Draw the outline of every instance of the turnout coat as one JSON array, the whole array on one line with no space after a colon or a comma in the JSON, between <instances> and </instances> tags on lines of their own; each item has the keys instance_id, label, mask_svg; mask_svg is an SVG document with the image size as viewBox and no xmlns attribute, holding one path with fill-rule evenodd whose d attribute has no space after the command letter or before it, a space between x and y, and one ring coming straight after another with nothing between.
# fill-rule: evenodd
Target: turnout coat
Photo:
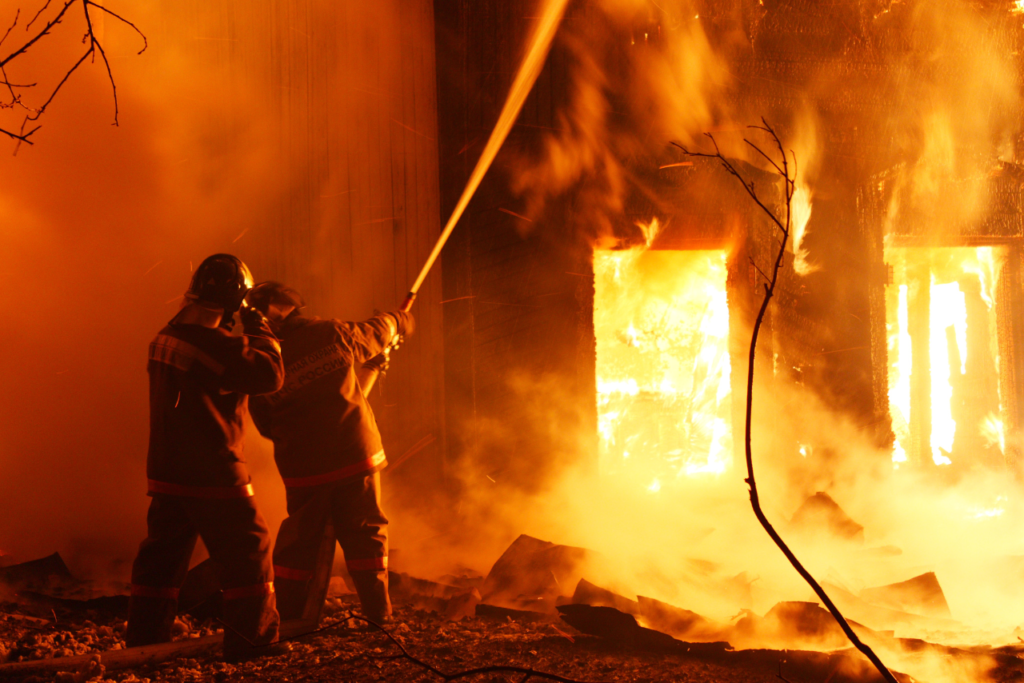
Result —
<instances>
[{"instance_id":1,"label":"turnout coat","mask_svg":"<svg viewBox=\"0 0 1024 683\"><path fill-rule=\"evenodd\" d=\"M261 433L274 442L275 460L286 487L291 488L322 485L376 472L387 465L380 434L371 408L362 391L355 373L365 361L382 353L398 333L397 321L391 315L381 314L357 323L291 315L277 332L282 344L285 373L284 385L277 393L252 397L250 408L255 424Z\"/></svg>"}]
</instances>

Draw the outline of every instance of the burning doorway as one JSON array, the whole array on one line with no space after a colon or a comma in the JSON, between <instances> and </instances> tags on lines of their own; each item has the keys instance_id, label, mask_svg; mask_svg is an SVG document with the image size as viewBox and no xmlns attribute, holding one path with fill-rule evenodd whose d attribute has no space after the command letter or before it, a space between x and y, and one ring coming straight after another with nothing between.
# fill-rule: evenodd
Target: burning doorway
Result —
<instances>
[{"instance_id":1,"label":"burning doorway","mask_svg":"<svg viewBox=\"0 0 1024 683\"><path fill-rule=\"evenodd\" d=\"M594 313L600 470L607 474L643 477L652 492L678 476L726 471L732 462L732 416L729 306L727 294L727 252L723 250L655 250L635 249L594 252Z\"/></svg>"},{"instance_id":2,"label":"burning doorway","mask_svg":"<svg viewBox=\"0 0 1024 683\"><path fill-rule=\"evenodd\" d=\"M1005 461L1004 392L1000 384L1002 357L999 341L1000 306L998 282L1007 254L1002 246L934 248L920 247L886 247L885 260L892 272L885 289L889 404L895 438L893 459L895 466L908 461L946 466L970 467L982 464L999 465Z\"/></svg>"}]
</instances>

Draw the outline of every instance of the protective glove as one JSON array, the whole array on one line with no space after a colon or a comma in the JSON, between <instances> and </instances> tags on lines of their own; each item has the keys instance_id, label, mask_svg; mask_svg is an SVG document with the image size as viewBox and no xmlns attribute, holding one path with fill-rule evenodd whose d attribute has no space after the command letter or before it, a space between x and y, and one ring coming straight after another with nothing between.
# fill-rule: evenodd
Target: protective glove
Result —
<instances>
[{"instance_id":1,"label":"protective glove","mask_svg":"<svg viewBox=\"0 0 1024 683\"><path fill-rule=\"evenodd\" d=\"M365 370L376 371L384 375L389 365L389 356L387 352L384 352L364 362L362 366Z\"/></svg>"},{"instance_id":2,"label":"protective glove","mask_svg":"<svg viewBox=\"0 0 1024 683\"><path fill-rule=\"evenodd\" d=\"M415 329L415 321L413 316L410 312L396 311L387 313L396 321L398 334L402 336L411 335Z\"/></svg>"},{"instance_id":3,"label":"protective glove","mask_svg":"<svg viewBox=\"0 0 1024 683\"><path fill-rule=\"evenodd\" d=\"M267 318L256 308L249 306L243 306L239 312L244 332L250 335L269 336L273 336Z\"/></svg>"}]
</instances>

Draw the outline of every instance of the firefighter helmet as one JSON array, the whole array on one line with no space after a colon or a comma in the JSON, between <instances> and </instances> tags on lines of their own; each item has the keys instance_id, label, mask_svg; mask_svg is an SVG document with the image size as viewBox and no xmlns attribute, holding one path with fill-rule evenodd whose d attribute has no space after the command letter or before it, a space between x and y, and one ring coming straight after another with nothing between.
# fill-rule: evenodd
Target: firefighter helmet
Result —
<instances>
[{"instance_id":1,"label":"firefighter helmet","mask_svg":"<svg viewBox=\"0 0 1024 683\"><path fill-rule=\"evenodd\" d=\"M211 303L223 308L226 316L232 316L239 308L246 295L252 287L253 279L248 267L238 258L229 254L215 254L204 260L195 271L186 294L187 298Z\"/></svg>"},{"instance_id":2,"label":"firefighter helmet","mask_svg":"<svg viewBox=\"0 0 1024 683\"><path fill-rule=\"evenodd\" d=\"M304 307L305 303L300 293L293 288L275 281L265 281L255 285L249 293L247 297L248 304L268 315L270 305L274 304L290 306L300 309Z\"/></svg>"}]
</instances>

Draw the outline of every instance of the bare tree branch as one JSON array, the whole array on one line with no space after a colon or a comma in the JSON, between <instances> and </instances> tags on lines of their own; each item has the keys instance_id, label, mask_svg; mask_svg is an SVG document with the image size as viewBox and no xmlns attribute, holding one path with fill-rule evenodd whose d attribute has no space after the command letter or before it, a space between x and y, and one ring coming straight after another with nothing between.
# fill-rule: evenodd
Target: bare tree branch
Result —
<instances>
[{"instance_id":1,"label":"bare tree branch","mask_svg":"<svg viewBox=\"0 0 1024 683\"><path fill-rule=\"evenodd\" d=\"M119 107L116 83L106 50L96 34L90 11L94 8L113 17L133 30L143 39L143 45L138 54L144 52L148 46L148 41L142 31L132 22L94 0L65 0L60 10L22 44L4 57L0 57L0 74L4 78L0 85L6 88L9 98L5 101L0 101L0 109L19 106L27 111L18 133L0 128L0 133L17 141L15 153L22 142L32 144L31 135L40 129L40 125L31 125L40 119L65 84L80 66L91 57L94 63L98 54L102 61L110 83L114 107L113 125L119 125ZM39 107L30 107L24 102L21 94L15 92L14 88L31 88L37 84L12 84L5 69L12 61L24 54L47 35L68 16L69 9L80 3L86 30L82 40L86 47L85 53L67 70ZM52 0L46 0L26 26L26 32L40 19L51 5ZM11 26L0 40L1 46L17 24L20 13L19 9Z\"/></svg>"},{"instance_id":2,"label":"bare tree branch","mask_svg":"<svg viewBox=\"0 0 1024 683\"><path fill-rule=\"evenodd\" d=\"M800 575L810 586L836 620L852 644L869 659L886 681L897 683L897 680L871 648L860 640L838 608L817 581L803 565L770 523L761 507L753 466L752 449L752 416L755 360L758 337L770 302L774 294L792 224L792 200L795 192L796 160L793 154L793 173L790 172L790 160L775 130L762 118L762 126L751 126L752 129L764 132L774 142L779 159L775 159L749 140L743 141L770 163L782 180L785 200L785 217L781 218L764 204L755 191L754 183L745 180L730 160L724 157L711 133L706 134L714 146L715 154L693 152L674 142L687 156L717 159L729 174L734 176L757 205L781 231L781 240L768 281L763 285L764 293L753 327L748 359L745 420L745 456L750 500L755 515L762 527Z\"/></svg>"}]
</instances>

